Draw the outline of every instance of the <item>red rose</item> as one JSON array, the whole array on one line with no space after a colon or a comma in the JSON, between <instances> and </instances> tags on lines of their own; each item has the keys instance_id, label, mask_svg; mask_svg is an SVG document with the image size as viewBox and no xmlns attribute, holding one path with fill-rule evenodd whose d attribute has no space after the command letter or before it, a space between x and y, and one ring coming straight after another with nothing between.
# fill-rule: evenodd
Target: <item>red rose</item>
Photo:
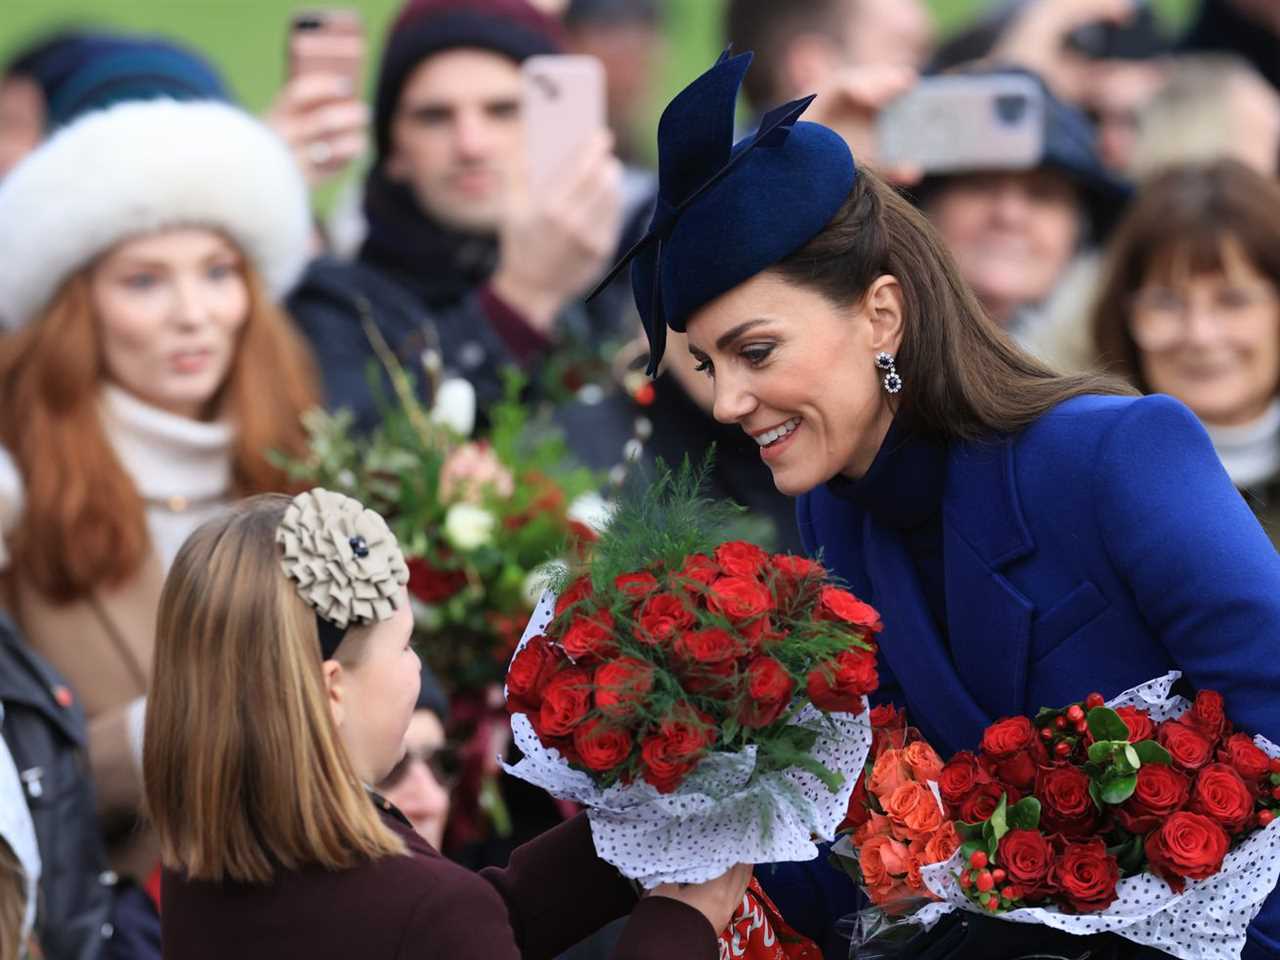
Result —
<instances>
[{"instance_id":1,"label":"red rose","mask_svg":"<svg viewBox=\"0 0 1280 960\"><path fill-rule=\"evenodd\" d=\"M624 721L632 717L638 704L642 703L652 688L654 680L654 667L649 663L625 656L597 667L594 677L596 706L605 716L615 720Z\"/></svg>"},{"instance_id":2,"label":"red rose","mask_svg":"<svg viewBox=\"0 0 1280 960\"><path fill-rule=\"evenodd\" d=\"M617 647L613 637L614 625L614 618L608 610L601 610L589 616L578 615L574 617L564 634L561 643L566 653L575 661L590 657L604 659L613 656L617 653Z\"/></svg>"},{"instance_id":3,"label":"red rose","mask_svg":"<svg viewBox=\"0 0 1280 960\"><path fill-rule=\"evenodd\" d=\"M1119 880L1119 867L1115 858L1107 854L1105 843L1100 837L1084 841L1069 842L1053 866L1052 879L1071 910L1078 913L1098 912L1105 909L1117 899L1116 886Z\"/></svg>"},{"instance_id":4,"label":"red rose","mask_svg":"<svg viewBox=\"0 0 1280 960\"><path fill-rule=\"evenodd\" d=\"M772 611L775 605L773 596L765 585L753 579L726 576L719 578L711 584L707 600L709 609L726 617L735 623L751 619Z\"/></svg>"},{"instance_id":5,"label":"red rose","mask_svg":"<svg viewBox=\"0 0 1280 960\"><path fill-rule=\"evenodd\" d=\"M1270 759L1253 741L1249 734L1237 733L1230 736L1219 749L1217 755L1219 762L1228 764L1234 768L1246 782L1256 783L1268 774L1270 769Z\"/></svg>"},{"instance_id":6,"label":"red rose","mask_svg":"<svg viewBox=\"0 0 1280 960\"><path fill-rule=\"evenodd\" d=\"M998 843L997 863L1005 869L1010 881L1034 890L1043 886L1054 863L1055 855L1053 846L1045 836L1035 829L1016 829L1008 831Z\"/></svg>"},{"instance_id":7,"label":"red rose","mask_svg":"<svg viewBox=\"0 0 1280 960\"><path fill-rule=\"evenodd\" d=\"M687 705L677 705L673 713L659 725L658 731L642 743L641 754L645 769L643 778L661 793L671 793L696 766L702 755L715 740L716 732L709 722Z\"/></svg>"},{"instance_id":8,"label":"red rose","mask_svg":"<svg viewBox=\"0 0 1280 960\"><path fill-rule=\"evenodd\" d=\"M1159 828L1148 835L1144 844L1149 868L1164 879L1175 892L1183 891L1185 879L1204 879L1218 872L1229 847L1229 838L1221 826L1208 816L1188 811L1178 811L1165 820Z\"/></svg>"},{"instance_id":9,"label":"red rose","mask_svg":"<svg viewBox=\"0 0 1280 960\"><path fill-rule=\"evenodd\" d=\"M879 632L882 628L879 614L874 608L863 602L847 591L831 586L824 586L820 592L817 611L817 618L846 623L872 633Z\"/></svg>"},{"instance_id":10,"label":"red rose","mask_svg":"<svg viewBox=\"0 0 1280 960\"><path fill-rule=\"evenodd\" d=\"M1230 724L1225 715L1223 699L1220 693L1212 690L1202 690L1197 693L1193 706L1179 719L1201 732L1206 738L1215 743L1230 731Z\"/></svg>"},{"instance_id":11,"label":"red rose","mask_svg":"<svg viewBox=\"0 0 1280 960\"><path fill-rule=\"evenodd\" d=\"M1185 806L1190 796L1190 782L1186 775L1166 764L1143 764L1137 774L1135 790L1132 796L1122 804L1113 809L1116 819L1123 828L1134 834L1145 834L1155 829L1170 815Z\"/></svg>"},{"instance_id":12,"label":"red rose","mask_svg":"<svg viewBox=\"0 0 1280 960\"><path fill-rule=\"evenodd\" d=\"M590 711L592 674L588 670L580 668L566 668L553 675L543 687L537 730L542 736L557 737L568 736Z\"/></svg>"},{"instance_id":13,"label":"red rose","mask_svg":"<svg viewBox=\"0 0 1280 960\"><path fill-rule=\"evenodd\" d=\"M738 717L743 726L756 728L768 726L776 721L790 703L795 684L793 679L780 662L770 656L757 656L748 662L745 670L747 699L743 703Z\"/></svg>"},{"instance_id":14,"label":"red rose","mask_svg":"<svg viewBox=\"0 0 1280 960\"><path fill-rule=\"evenodd\" d=\"M838 654L836 658L811 670L807 678L807 694L812 703L821 710L828 712L846 712L854 714L861 712L863 696L874 691L878 683L878 677L874 652L860 649L848 649Z\"/></svg>"},{"instance_id":15,"label":"red rose","mask_svg":"<svg viewBox=\"0 0 1280 960\"><path fill-rule=\"evenodd\" d=\"M694 624L694 614L685 607L680 598L670 593L661 593L648 598L638 612L637 622L639 627L637 639L652 645L672 643L679 634Z\"/></svg>"},{"instance_id":16,"label":"red rose","mask_svg":"<svg viewBox=\"0 0 1280 960\"><path fill-rule=\"evenodd\" d=\"M845 818L835 831L837 835L853 832L864 824L869 821L871 814L865 776L859 776L849 802Z\"/></svg>"},{"instance_id":17,"label":"red rose","mask_svg":"<svg viewBox=\"0 0 1280 960\"><path fill-rule=\"evenodd\" d=\"M775 554L769 559L775 573L770 582L781 608L789 608L802 599L807 605L808 599L821 583L826 573L822 566L806 558L787 554Z\"/></svg>"},{"instance_id":18,"label":"red rose","mask_svg":"<svg viewBox=\"0 0 1280 960\"><path fill-rule=\"evenodd\" d=\"M570 608L593 594L593 587L589 577L583 576L574 581L557 599L555 609L555 617L559 618Z\"/></svg>"},{"instance_id":19,"label":"red rose","mask_svg":"<svg viewBox=\"0 0 1280 960\"><path fill-rule=\"evenodd\" d=\"M1253 816L1254 796L1245 782L1233 767L1220 763L1208 764L1200 770L1192 791L1189 809L1209 817L1218 823L1230 834L1239 834L1249 826Z\"/></svg>"},{"instance_id":20,"label":"red rose","mask_svg":"<svg viewBox=\"0 0 1280 960\"><path fill-rule=\"evenodd\" d=\"M872 707L869 714L869 722L873 729L906 729L906 712L898 710L894 704L886 702Z\"/></svg>"},{"instance_id":21,"label":"red rose","mask_svg":"<svg viewBox=\"0 0 1280 960\"><path fill-rule=\"evenodd\" d=\"M1005 786L989 780L976 783L971 791L961 802L959 811L960 819L966 823L978 823L988 820L997 808L1001 797L1007 794Z\"/></svg>"},{"instance_id":22,"label":"red rose","mask_svg":"<svg viewBox=\"0 0 1280 960\"><path fill-rule=\"evenodd\" d=\"M699 695L725 697L735 689L734 681L737 675L737 662L734 658L714 663L699 663L695 661L686 661L676 665L682 685L686 692Z\"/></svg>"},{"instance_id":23,"label":"red rose","mask_svg":"<svg viewBox=\"0 0 1280 960\"><path fill-rule=\"evenodd\" d=\"M692 554L686 558L680 573L681 577L705 587L709 586L720 577L722 572L717 564L709 557L704 554Z\"/></svg>"},{"instance_id":24,"label":"red rose","mask_svg":"<svg viewBox=\"0 0 1280 960\"><path fill-rule=\"evenodd\" d=\"M1149 712L1132 706L1123 706L1114 709L1116 713L1125 723L1129 731L1129 743L1136 743L1154 738L1155 732L1155 726L1151 719Z\"/></svg>"},{"instance_id":25,"label":"red rose","mask_svg":"<svg viewBox=\"0 0 1280 960\"><path fill-rule=\"evenodd\" d=\"M716 664L735 659L738 653L738 643L727 631L717 628L709 628L704 630L688 631L679 635L675 642L676 652L688 660L705 664Z\"/></svg>"},{"instance_id":26,"label":"red rose","mask_svg":"<svg viewBox=\"0 0 1280 960\"><path fill-rule=\"evenodd\" d=\"M631 753L633 741L629 731L597 718L590 718L578 725L573 732L574 745L583 765L594 771L605 772L611 770L624 762Z\"/></svg>"},{"instance_id":27,"label":"red rose","mask_svg":"<svg viewBox=\"0 0 1280 960\"><path fill-rule=\"evenodd\" d=\"M958 806L967 798L980 783L989 782L989 778L986 773L979 765L975 756L970 751L963 751L954 755L944 766L938 779L939 790L943 798L949 805Z\"/></svg>"},{"instance_id":28,"label":"red rose","mask_svg":"<svg viewBox=\"0 0 1280 960\"><path fill-rule=\"evenodd\" d=\"M760 576L769 557L766 551L753 544L742 541L733 541L722 544L715 550L714 559L726 574L737 577L756 578Z\"/></svg>"},{"instance_id":29,"label":"red rose","mask_svg":"<svg viewBox=\"0 0 1280 960\"><path fill-rule=\"evenodd\" d=\"M510 713L535 713L542 703L541 691L543 686L559 664L560 659L545 637L540 635L532 638L514 657L509 668L507 677L508 709Z\"/></svg>"},{"instance_id":30,"label":"red rose","mask_svg":"<svg viewBox=\"0 0 1280 960\"><path fill-rule=\"evenodd\" d=\"M987 728L982 735L981 750L993 759L998 761L1010 758L1016 753L1026 750L1036 739L1036 732L1029 718L1022 716L999 719Z\"/></svg>"},{"instance_id":31,"label":"red rose","mask_svg":"<svg viewBox=\"0 0 1280 960\"><path fill-rule=\"evenodd\" d=\"M995 763L995 775L1001 782L1016 787L1022 791L1029 791L1035 783L1039 769L1049 760L1047 752L1042 742L1036 739L1024 750L1016 753L1008 758Z\"/></svg>"},{"instance_id":32,"label":"red rose","mask_svg":"<svg viewBox=\"0 0 1280 960\"><path fill-rule=\"evenodd\" d=\"M625 573L615 577L614 585L617 590L632 599L641 599L658 588L659 584L655 576L651 573L644 571Z\"/></svg>"},{"instance_id":33,"label":"red rose","mask_svg":"<svg viewBox=\"0 0 1280 960\"><path fill-rule=\"evenodd\" d=\"M1195 772L1209 762L1213 755L1213 744L1197 729L1178 720L1169 720L1159 725L1157 732L1157 741L1170 753L1174 765L1187 772Z\"/></svg>"},{"instance_id":34,"label":"red rose","mask_svg":"<svg viewBox=\"0 0 1280 960\"><path fill-rule=\"evenodd\" d=\"M1042 804L1041 827L1047 834L1060 833L1066 837L1080 837L1093 832L1097 825L1099 813L1089 793L1090 779L1082 770L1069 764L1059 764L1051 767L1042 768L1039 772L1034 793Z\"/></svg>"},{"instance_id":35,"label":"red rose","mask_svg":"<svg viewBox=\"0 0 1280 960\"><path fill-rule=\"evenodd\" d=\"M458 570L443 570L433 566L423 559L417 558L408 561L407 565L409 573L408 592L418 600L427 604L438 604L458 593L467 582L465 572Z\"/></svg>"}]
</instances>

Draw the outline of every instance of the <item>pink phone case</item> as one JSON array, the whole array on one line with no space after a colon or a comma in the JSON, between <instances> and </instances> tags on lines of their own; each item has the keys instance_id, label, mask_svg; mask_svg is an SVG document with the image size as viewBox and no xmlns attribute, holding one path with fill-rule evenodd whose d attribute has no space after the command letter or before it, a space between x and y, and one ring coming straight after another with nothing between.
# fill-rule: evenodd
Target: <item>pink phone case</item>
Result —
<instances>
[{"instance_id":1,"label":"pink phone case","mask_svg":"<svg viewBox=\"0 0 1280 960\"><path fill-rule=\"evenodd\" d=\"M577 157L593 136L605 126L606 120L604 69L597 58L580 55L545 55L529 57L522 65L522 101L530 190L544 190L571 173L575 166Z\"/></svg>"}]
</instances>

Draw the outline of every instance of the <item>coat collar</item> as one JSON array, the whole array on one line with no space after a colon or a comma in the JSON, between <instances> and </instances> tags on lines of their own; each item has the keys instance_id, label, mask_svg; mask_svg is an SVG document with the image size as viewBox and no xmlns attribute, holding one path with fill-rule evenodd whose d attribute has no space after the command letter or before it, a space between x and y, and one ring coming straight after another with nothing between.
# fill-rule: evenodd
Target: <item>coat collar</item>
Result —
<instances>
[{"instance_id":1,"label":"coat collar","mask_svg":"<svg viewBox=\"0 0 1280 960\"><path fill-rule=\"evenodd\" d=\"M980 444L954 444L948 456L946 488L943 497L943 542L947 597L948 635L944 640L928 615L918 580L898 534L866 514L863 518L863 554L874 600L887 627L882 656L905 689L915 691L908 701L917 722L936 744L951 751L976 747L984 728L998 717L1024 711L1027 663L1033 605L1002 572L1034 549L1014 484L1012 443L1008 438Z\"/></svg>"}]
</instances>

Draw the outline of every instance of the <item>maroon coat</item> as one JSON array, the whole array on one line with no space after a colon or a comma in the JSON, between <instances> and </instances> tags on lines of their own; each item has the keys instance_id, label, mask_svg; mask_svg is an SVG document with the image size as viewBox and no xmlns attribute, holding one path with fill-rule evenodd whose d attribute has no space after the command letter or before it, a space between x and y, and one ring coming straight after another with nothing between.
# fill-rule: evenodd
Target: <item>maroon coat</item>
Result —
<instances>
[{"instance_id":1,"label":"maroon coat","mask_svg":"<svg viewBox=\"0 0 1280 960\"><path fill-rule=\"evenodd\" d=\"M638 901L631 884L596 856L586 815L576 817L516 849L506 869L489 868L474 874L442 856L393 814L384 810L384 821L406 841L410 855L386 858L339 872L312 868L280 873L270 885L190 881L165 870L162 889L162 955L173 960L278 960L282 957L378 960L509 960L553 957L616 918L630 913L613 960L717 960L717 936L700 912L670 898L652 897Z\"/></svg>"}]
</instances>

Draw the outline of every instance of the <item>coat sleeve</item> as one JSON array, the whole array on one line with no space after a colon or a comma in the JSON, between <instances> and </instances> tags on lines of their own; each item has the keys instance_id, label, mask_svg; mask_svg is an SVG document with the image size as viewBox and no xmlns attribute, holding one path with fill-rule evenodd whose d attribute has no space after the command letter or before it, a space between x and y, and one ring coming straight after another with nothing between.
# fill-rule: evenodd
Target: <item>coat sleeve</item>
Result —
<instances>
[{"instance_id":1,"label":"coat sleeve","mask_svg":"<svg viewBox=\"0 0 1280 960\"><path fill-rule=\"evenodd\" d=\"M507 868L488 868L459 882L451 882L425 894L407 928L398 955L402 957L448 957L452 960L550 960L616 918L630 913L612 960L717 960L719 940L702 914L678 901L656 896L639 901L630 883L596 855L586 815L580 815L517 848Z\"/></svg>"},{"instance_id":2,"label":"coat sleeve","mask_svg":"<svg viewBox=\"0 0 1280 960\"><path fill-rule=\"evenodd\" d=\"M1152 396L1130 404L1100 444L1093 499L1108 556L1130 588L1146 620L1186 678L1197 688L1215 689L1222 694L1235 725L1280 744L1280 557L1223 469L1205 431L1187 408L1168 397ZM1280 897L1273 893L1252 926L1244 957L1280 958Z\"/></svg>"}]
</instances>

